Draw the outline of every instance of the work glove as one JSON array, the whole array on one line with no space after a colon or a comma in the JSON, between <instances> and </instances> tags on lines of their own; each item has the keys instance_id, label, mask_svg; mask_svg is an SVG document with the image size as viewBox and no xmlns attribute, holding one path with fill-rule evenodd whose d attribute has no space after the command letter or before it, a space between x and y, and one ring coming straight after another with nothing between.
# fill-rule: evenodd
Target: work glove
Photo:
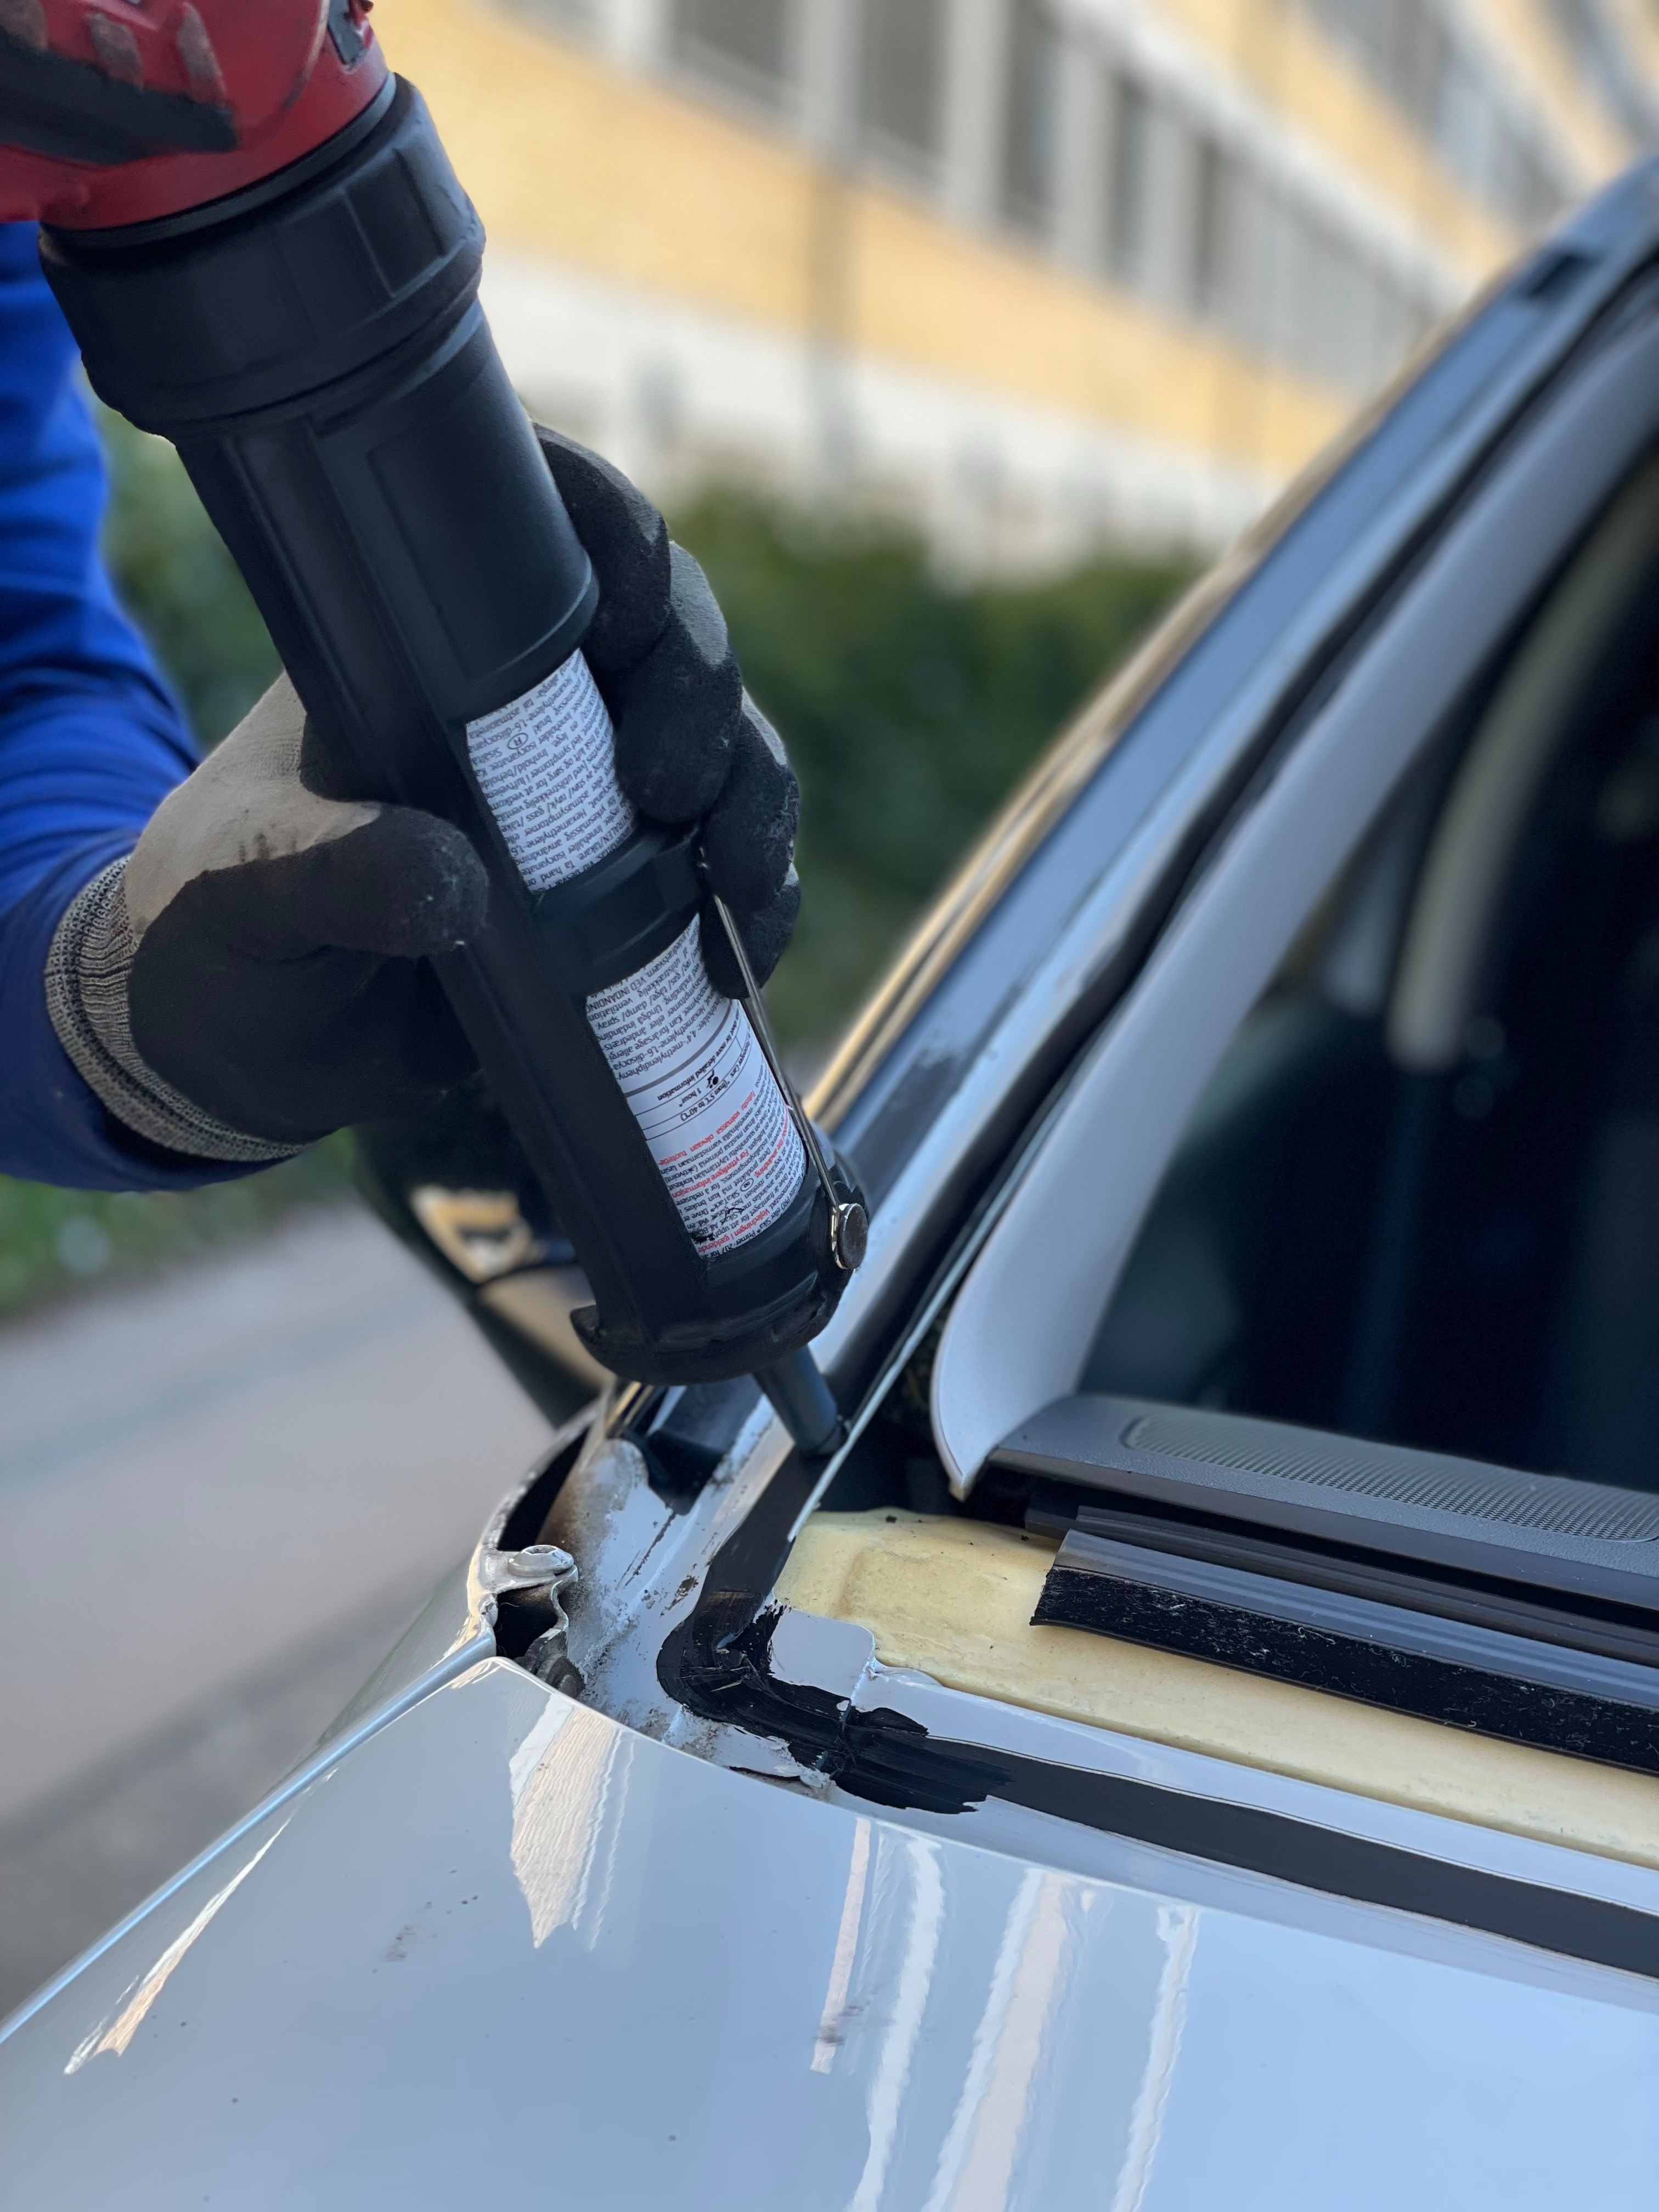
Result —
<instances>
[{"instance_id":1,"label":"work glove","mask_svg":"<svg viewBox=\"0 0 1659 2212\"><path fill-rule=\"evenodd\" d=\"M344 796L286 677L155 812L131 854L88 884L63 917L49 955L46 991L55 1029L75 1065L137 1147L247 1165L283 1158L342 1125L419 1116L471 1074L474 1060L427 961L466 941L483 924L489 891L483 864L463 832L432 815ZM777 737L745 695L721 614L697 563L670 541L662 516L619 471L574 442L538 431L544 454L594 567L600 601L583 649L615 724L618 781L640 816L673 826L700 821L708 881L732 910L757 977L769 975L788 941L799 901L792 859L799 805L796 782ZM705 952L716 988L736 996L740 984L722 931L705 930Z\"/></svg>"}]
</instances>

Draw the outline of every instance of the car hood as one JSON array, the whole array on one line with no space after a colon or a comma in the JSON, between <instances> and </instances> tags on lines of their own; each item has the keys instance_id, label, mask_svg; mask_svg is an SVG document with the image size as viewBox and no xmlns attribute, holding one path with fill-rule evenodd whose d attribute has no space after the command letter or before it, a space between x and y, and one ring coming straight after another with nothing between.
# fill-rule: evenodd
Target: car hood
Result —
<instances>
[{"instance_id":1,"label":"car hood","mask_svg":"<svg viewBox=\"0 0 1659 2212\"><path fill-rule=\"evenodd\" d=\"M483 2189L525 2204L679 2205L690 2212L938 2212L1044 2206L1231 2207L1648 2205L1659 2160L1657 1993L1650 1983L1397 1915L1258 1883L1206 1893L1198 1863L1164 1859L1147 1879L1109 1880L1035 1863L733 1772L623 1728L492 1657L418 1700L276 1802L15 2025L0 2047L0 2189L10 2204L146 2207L457 2207Z\"/></svg>"}]
</instances>

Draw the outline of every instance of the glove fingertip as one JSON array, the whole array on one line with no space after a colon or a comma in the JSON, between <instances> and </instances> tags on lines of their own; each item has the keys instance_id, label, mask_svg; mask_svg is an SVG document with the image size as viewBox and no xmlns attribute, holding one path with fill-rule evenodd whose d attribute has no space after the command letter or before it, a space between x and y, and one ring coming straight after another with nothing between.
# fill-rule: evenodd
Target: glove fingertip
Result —
<instances>
[{"instance_id":1,"label":"glove fingertip","mask_svg":"<svg viewBox=\"0 0 1659 2212\"><path fill-rule=\"evenodd\" d=\"M743 684L724 621L700 567L675 547L672 605L661 635L641 660L611 687L615 709L618 775L625 793L641 811L653 819L677 823L698 818L713 805L726 782L742 728Z\"/></svg>"},{"instance_id":2,"label":"glove fingertip","mask_svg":"<svg viewBox=\"0 0 1659 2212\"><path fill-rule=\"evenodd\" d=\"M714 805L728 776L732 750L731 718L716 696L682 697L677 702L671 689L665 698L659 694L628 702L616 726L616 754L618 779L626 795L640 811L653 820L676 824L691 822L705 815ZM672 745L664 744L665 729L673 732Z\"/></svg>"},{"instance_id":3,"label":"glove fingertip","mask_svg":"<svg viewBox=\"0 0 1659 2212\"><path fill-rule=\"evenodd\" d=\"M760 910L776 896L788 877L799 819L799 786L775 732L746 696L732 769L704 823L703 850L710 879L727 901L744 910Z\"/></svg>"},{"instance_id":4,"label":"glove fingertip","mask_svg":"<svg viewBox=\"0 0 1659 2212\"><path fill-rule=\"evenodd\" d=\"M458 827L436 817L426 817L434 823L436 834L428 838L428 871L422 897L424 910L414 931L422 938L422 954L448 949L474 938L484 925L490 887L485 866L470 841Z\"/></svg>"},{"instance_id":5,"label":"glove fingertip","mask_svg":"<svg viewBox=\"0 0 1659 2212\"><path fill-rule=\"evenodd\" d=\"M337 940L394 958L416 959L450 951L476 936L485 921L490 888L484 864L465 835L452 823L413 809L390 806L328 854L333 884L316 886L319 918L328 913Z\"/></svg>"},{"instance_id":6,"label":"glove fingertip","mask_svg":"<svg viewBox=\"0 0 1659 2212\"><path fill-rule=\"evenodd\" d=\"M582 646L594 670L605 676L618 673L641 659L660 635L669 618L673 579L668 531L661 514L636 486L603 457L558 434L537 425L538 441L578 537L592 563L599 595L598 609Z\"/></svg>"},{"instance_id":7,"label":"glove fingertip","mask_svg":"<svg viewBox=\"0 0 1659 2212\"><path fill-rule=\"evenodd\" d=\"M791 940L799 915L801 895L799 880L792 870L785 884L769 903L756 914L733 914L756 981L763 986L774 973ZM741 998L745 988L722 925L715 915L704 915L702 939L706 964L715 988L728 997Z\"/></svg>"}]
</instances>

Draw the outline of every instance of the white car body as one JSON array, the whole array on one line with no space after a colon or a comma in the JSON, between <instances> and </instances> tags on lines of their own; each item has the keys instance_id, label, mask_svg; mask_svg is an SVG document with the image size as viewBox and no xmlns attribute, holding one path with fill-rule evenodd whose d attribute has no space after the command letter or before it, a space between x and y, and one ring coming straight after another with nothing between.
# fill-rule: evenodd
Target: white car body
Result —
<instances>
[{"instance_id":1,"label":"white car body","mask_svg":"<svg viewBox=\"0 0 1659 2212\"><path fill-rule=\"evenodd\" d=\"M516 2203L723 2212L1192 2212L1193 2207L1649 2211L1659 2181L1659 1850L1444 1808L995 1698L881 1658L868 1629L770 1601L779 1567L840 1468L802 1464L754 1393L725 1385L709 1399L702 1468L676 1494L644 1393L620 1392L573 1424L306 1768L0 2031L0 2189L9 2207L453 2207L485 2192ZM1069 1389L1192 1103L1290 943L1457 695L1659 435L1659 320L1642 275L1659 250L1659 185L1629 177L1489 301L1158 638L1042 773L921 933L823 1088L820 1111L876 1194L870 1255L820 1349L857 1435L939 1322L933 1421L940 1462L966 1495L1000 1437ZM532 1672L512 1603L568 1613Z\"/></svg>"}]
</instances>

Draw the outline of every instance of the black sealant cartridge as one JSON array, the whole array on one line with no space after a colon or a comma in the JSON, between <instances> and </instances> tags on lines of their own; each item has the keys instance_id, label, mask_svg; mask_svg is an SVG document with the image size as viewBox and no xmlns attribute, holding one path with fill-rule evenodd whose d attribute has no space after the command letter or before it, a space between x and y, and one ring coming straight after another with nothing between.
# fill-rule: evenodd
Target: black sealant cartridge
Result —
<instances>
[{"instance_id":1,"label":"black sealant cartridge","mask_svg":"<svg viewBox=\"0 0 1659 2212\"><path fill-rule=\"evenodd\" d=\"M642 967L588 996L586 1015L697 1252L706 1258L735 1249L783 1218L808 1172L805 1151L782 1091L743 1007L714 991L705 965L697 917ZM618 852L636 832L636 819L617 778L611 720L580 650L526 696L467 726L472 770L520 875L532 893L550 890Z\"/></svg>"}]
</instances>

